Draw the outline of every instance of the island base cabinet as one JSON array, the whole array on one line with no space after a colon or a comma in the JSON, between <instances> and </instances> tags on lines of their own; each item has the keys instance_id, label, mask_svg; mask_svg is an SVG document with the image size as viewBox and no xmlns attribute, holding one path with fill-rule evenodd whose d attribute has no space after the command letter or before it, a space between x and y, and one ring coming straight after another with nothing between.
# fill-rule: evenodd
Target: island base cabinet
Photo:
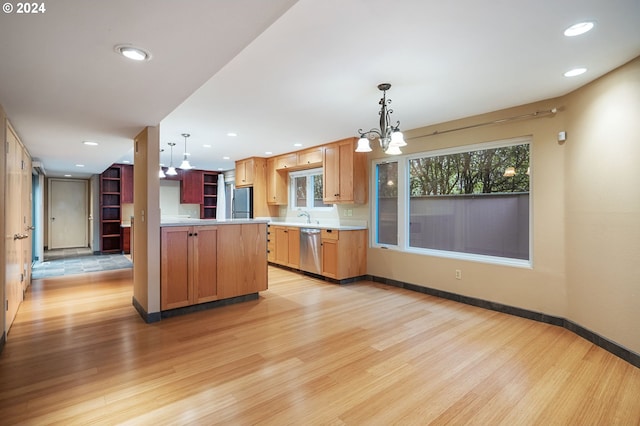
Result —
<instances>
[{"instance_id":1,"label":"island base cabinet","mask_svg":"<svg viewBox=\"0 0 640 426\"><path fill-rule=\"evenodd\" d=\"M237 224L218 226L218 261L217 266L218 284L218 297L222 299L255 293L267 290L267 227L266 223L252 224Z\"/></svg>"},{"instance_id":2,"label":"island base cabinet","mask_svg":"<svg viewBox=\"0 0 640 426\"><path fill-rule=\"evenodd\" d=\"M164 227L161 231L161 310L168 310L211 301L218 299L217 290L217 226L186 226L184 227Z\"/></svg>"}]
</instances>

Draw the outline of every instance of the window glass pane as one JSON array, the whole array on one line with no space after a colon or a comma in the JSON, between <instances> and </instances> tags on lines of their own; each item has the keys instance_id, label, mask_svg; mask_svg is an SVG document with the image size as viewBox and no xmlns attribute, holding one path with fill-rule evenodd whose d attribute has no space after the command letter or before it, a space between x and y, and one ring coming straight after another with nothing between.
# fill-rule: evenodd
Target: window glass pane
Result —
<instances>
[{"instance_id":1,"label":"window glass pane","mask_svg":"<svg viewBox=\"0 0 640 426\"><path fill-rule=\"evenodd\" d=\"M313 179L313 192L314 196L313 203L313 207L331 207L331 205L323 203L323 176L320 172L320 174L315 174L311 176Z\"/></svg>"},{"instance_id":2,"label":"window glass pane","mask_svg":"<svg viewBox=\"0 0 640 426\"><path fill-rule=\"evenodd\" d=\"M295 207L307 208L307 177L305 176L295 177L294 187L295 189Z\"/></svg>"},{"instance_id":3,"label":"window glass pane","mask_svg":"<svg viewBox=\"0 0 640 426\"><path fill-rule=\"evenodd\" d=\"M398 245L398 162L391 162L389 163L377 164L376 168L377 184L377 210L376 214L377 222L377 238L376 243L381 244Z\"/></svg>"},{"instance_id":4,"label":"window glass pane","mask_svg":"<svg viewBox=\"0 0 640 426\"><path fill-rule=\"evenodd\" d=\"M409 161L410 188L410 202L409 246L413 247L460 252L519 259L529 259L529 143L510 146L451 154L418 158Z\"/></svg>"}]
</instances>

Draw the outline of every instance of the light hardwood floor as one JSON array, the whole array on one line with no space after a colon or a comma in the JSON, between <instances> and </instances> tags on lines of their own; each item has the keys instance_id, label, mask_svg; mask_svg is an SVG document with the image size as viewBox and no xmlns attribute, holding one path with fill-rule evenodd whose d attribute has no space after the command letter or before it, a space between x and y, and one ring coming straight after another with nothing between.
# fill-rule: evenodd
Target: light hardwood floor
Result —
<instances>
[{"instance_id":1,"label":"light hardwood floor","mask_svg":"<svg viewBox=\"0 0 640 426\"><path fill-rule=\"evenodd\" d=\"M270 267L269 288L258 300L168 319L147 326L132 308L131 269L35 281L20 309L0 358L0 424L162 424L387 425L391 424L620 425L640 424L640 370L565 329L367 281L341 286Z\"/></svg>"}]
</instances>

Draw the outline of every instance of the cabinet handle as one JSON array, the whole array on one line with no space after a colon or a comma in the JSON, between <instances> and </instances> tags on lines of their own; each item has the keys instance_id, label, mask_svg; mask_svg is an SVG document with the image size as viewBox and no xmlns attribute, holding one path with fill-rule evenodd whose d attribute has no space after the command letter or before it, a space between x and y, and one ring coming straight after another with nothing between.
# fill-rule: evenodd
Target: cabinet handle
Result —
<instances>
[{"instance_id":1,"label":"cabinet handle","mask_svg":"<svg viewBox=\"0 0 640 426\"><path fill-rule=\"evenodd\" d=\"M192 235L197 236L198 236L198 233L197 232Z\"/></svg>"},{"instance_id":2,"label":"cabinet handle","mask_svg":"<svg viewBox=\"0 0 640 426\"><path fill-rule=\"evenodd\" d=\"M188 233L189 238L191 236L193 236L193 233Z\"/></svg>"}]
</instances>

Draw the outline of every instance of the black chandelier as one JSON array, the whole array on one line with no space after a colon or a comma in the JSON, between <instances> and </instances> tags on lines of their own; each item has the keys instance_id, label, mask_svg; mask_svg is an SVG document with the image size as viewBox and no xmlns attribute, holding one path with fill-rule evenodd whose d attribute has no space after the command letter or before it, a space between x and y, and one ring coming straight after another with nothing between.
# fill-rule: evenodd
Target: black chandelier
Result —
<instances>
[{"instance_id":1,"label":"black chandelier","mask_svg":"<svg viewBox=\"0 0 640 426\"><path fill-rule=\"evenodd\" d=\"M390 124L390 115L394 110L386 108L392 101L386 99L386 92L392 85L388 83L382 83L376 87L383 92L383 96L379 102L381 109L379 113L380 119L380 129L373 128L366 132L361 129L357 130L360 136L356 150L356 152L368 152L372 151L370 141L378 137L380 145L385 153L391 155L397 155L401 154L400 147L407 145L399 128L399 121L397 121L395 126Z\"/></svg>"}]
</instances>

